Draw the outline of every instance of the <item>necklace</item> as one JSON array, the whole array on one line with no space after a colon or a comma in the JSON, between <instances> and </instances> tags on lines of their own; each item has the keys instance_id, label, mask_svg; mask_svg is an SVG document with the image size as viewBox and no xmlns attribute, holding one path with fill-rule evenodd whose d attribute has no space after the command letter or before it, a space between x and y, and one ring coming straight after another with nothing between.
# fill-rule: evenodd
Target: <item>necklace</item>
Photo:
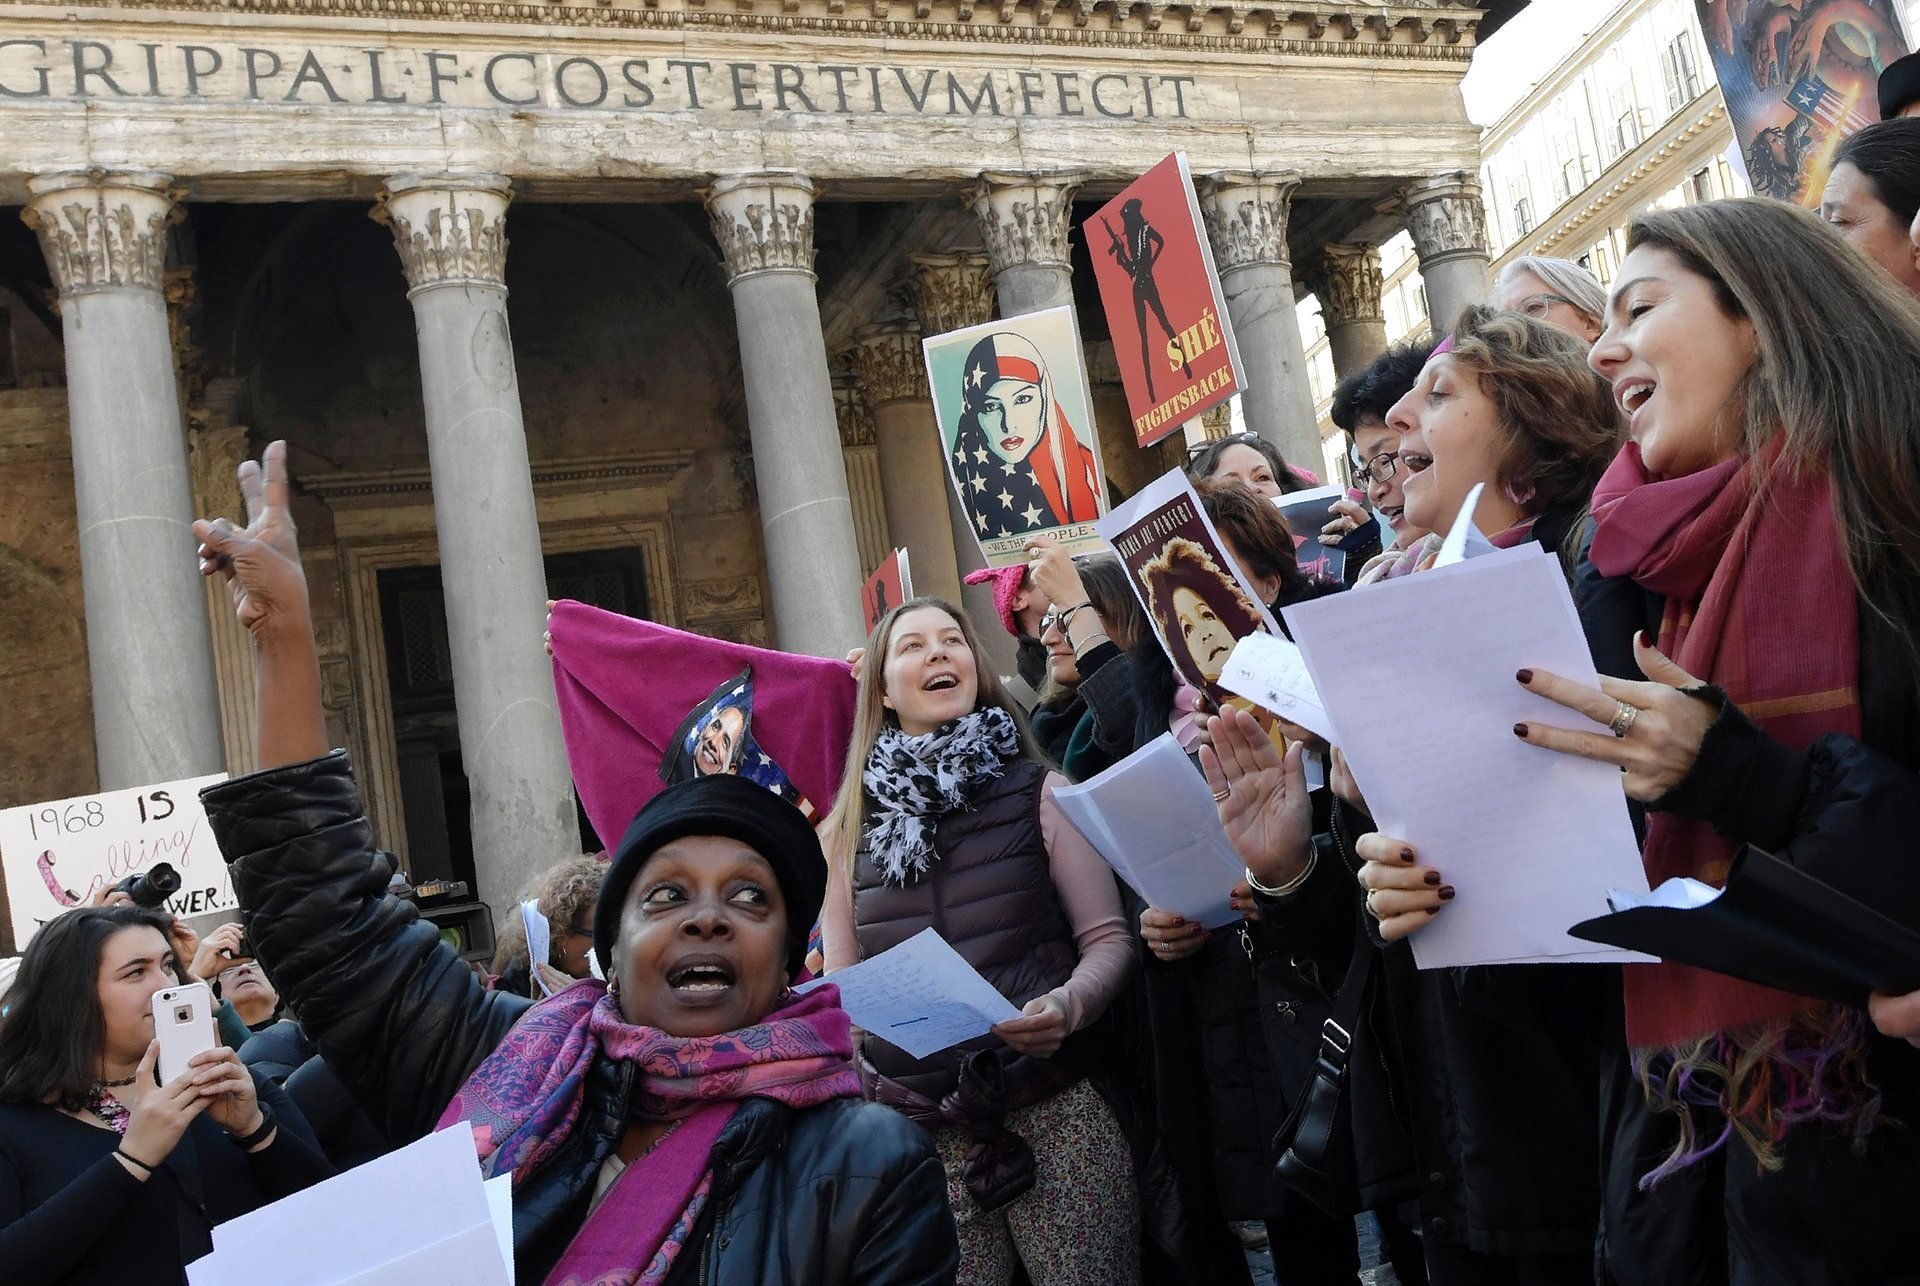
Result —
<instances>
[{"instance_id":1,"label":"necklace","mask_svg":"<svg viewBox=\"0 0 1920 1286\"><path fill-rule=\"evenodd\" d=\"M110 1088L121 1088L129 1086L137 1079L137 1072L123 1079L113 1080L105 1080L98 1082L99 1087Z\"/></svg>"}]
</instances>

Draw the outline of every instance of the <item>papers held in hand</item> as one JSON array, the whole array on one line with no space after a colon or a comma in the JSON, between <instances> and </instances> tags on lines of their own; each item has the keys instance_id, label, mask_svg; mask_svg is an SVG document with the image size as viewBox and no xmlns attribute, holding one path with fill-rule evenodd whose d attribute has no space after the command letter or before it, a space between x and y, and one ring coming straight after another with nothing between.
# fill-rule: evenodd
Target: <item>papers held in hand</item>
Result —
<instances>
[{"instance_id":1,"label":"papers held in hand","mask_svg":"<svg viewBox=\"0 0 1920 1286\"><path fill-rule=\"evenodd\" d=\"M466 1286L513 1286L510 1174L482 1181L470 1125L462 1122L212 1229L213 1253L187 1266L188 1286L411 1286L424 1282L459 1282ZM375 1218L368 1213L392 1208L397 1193L405 1196L404 1217Z\"/></svg>"},{"instance_id":2,"label":"papers held in hand","mask_svg":"<svg viewBox=\"0 0 1920 1286\"><path fill-rule=\"evenodd\" d=\"M1339 741L1297 645L1284 638L1266 634L1252 634L1238 641L1228 659L1218 682L1230 692L1254 702L1287 721L1304 728L1335 745Z\"/></svg>"},{"instance_id":3,"label":"papers held in hand","mask_svg":"<svg viewBox=\"0 0 1920 1286\"><path fill-rule=\"evenodd\" d=\"M1567 927L1604 910L1609 889L1645 890L1645 880L1617 767L1532 747L1511 732L1517 721L1580 727L1582 717L1529 691L1515 680L1516 670L1530 666L1598 687L1597 676L1557 557L1532 543L1379 585L1290 606L1284 614L1380 832L1405 840L1457 890L1457 898L1410 939L1421 968L1490 963L1644 958L1570 938Z\"/></svg>"},{"instance_id":4,"label":"papers held in hand","mask_svg":"<svg viewBox=\"0 0 1920 1286\"><path fill-rule=\"evenodd\" d=\"M1667 880L1649 894L1617 892L1609 898L1615 913L1581 922L1570 930L1575 937L1631 949L1793 993L1849 1005L1863 1005L1870 990L1901 994L1920 989L1920 934L1793 865L1749 847L1734 859L1724 891L1685 877Z\"/></svg>"},{"instance_id":5,"label":"papers held in hand","mask_svg":"<svg viewBox=\"0 0 1920 1286\"><path fill-rule=\"evenodd\" d=\"M994 1025L1020 1016L1020 1012L931 927L890 949L796 989L803 991L828 983L839 986L842 1006L856 1025L919 1059L987 1034Z\"/></svg>"},{"instance_id":6,"label":"papers held in hand","mask_svg":"<svg viewBox=\"0 0 1920 1286\"><path fill-rule=\"evenodd\" d=\"M1220 823L1216 804L1203 778L1169 732L1087 782L1054 790L1054 797L1069 820L1150 907L1179 914L1210 929L1224 926L1240 918L1231 906L1231 889L1244 878L1244 866Z\"/></svg>"}]
</instances>

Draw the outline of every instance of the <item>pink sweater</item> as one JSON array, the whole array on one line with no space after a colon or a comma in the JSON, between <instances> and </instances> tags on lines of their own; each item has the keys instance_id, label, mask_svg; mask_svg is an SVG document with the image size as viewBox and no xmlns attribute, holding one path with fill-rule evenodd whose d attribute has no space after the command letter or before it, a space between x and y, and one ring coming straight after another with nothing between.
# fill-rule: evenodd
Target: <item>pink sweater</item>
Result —
<instances>
[{"instance_id":1,"label":"pink sweater","mask_svg":"<svg viewBox=\"0 0 1920 1286\"><path fill-rule=\"evenodd\" d=\"M1073 931L1079 959L1071 976L1051 993L1065 1006L1069 1031L1077 1031L1101 1015L1123 989L1133 962L1133 951L1113 871L1064 815L1052 796L1055 788L1068 783L1058 774L1047 775L1039 812L1053 882ZM861 958L855 932L851 892L844 862L832 862L821 924L827 973L854 964ZM835 851L834 836L822 834L828 852Z\"/></svg>"}]
</instances>

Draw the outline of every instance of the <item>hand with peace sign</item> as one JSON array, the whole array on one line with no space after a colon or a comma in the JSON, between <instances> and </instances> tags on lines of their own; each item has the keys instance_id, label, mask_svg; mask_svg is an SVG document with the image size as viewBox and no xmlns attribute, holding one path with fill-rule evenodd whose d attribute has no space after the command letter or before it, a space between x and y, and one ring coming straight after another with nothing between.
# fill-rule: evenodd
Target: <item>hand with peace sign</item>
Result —
<instances>
[{"instance_id":1,"label":"hand with peace sign","mask_svg":"<svg viewBox=\"0 0 1920 1286\"><path fill-rule=\"evenodd\" d=\"M317 758L327 753L327 736L306 582L290 510L285 441L269 443L260 462L246 461L238 467L238 483L247 510L247 526L239 529L225 517L195 520L192 531L199 540L199 563L202 574L226 576L238 619L255 643L258 689L256 749L261 770Z\"/></svg>"},{"instance_id":2,"label":"hand with peace sign","mask_svg":"<svg viewBox=\"0 0 1920 1286\"><path fill-rule=\"evenodd\" d=\"M299 559L295 526L289 509L285 441L275 441L267 447L260 463L245 461L238 468L238 484L246 506L247 527L237 528L225 517L197 520L192 527L199 541L200 569L204 575L225 574L240 623L257 639L265 629L291 625L303 632L310 631L306 583Z\"/></svg>"}]
</instances>

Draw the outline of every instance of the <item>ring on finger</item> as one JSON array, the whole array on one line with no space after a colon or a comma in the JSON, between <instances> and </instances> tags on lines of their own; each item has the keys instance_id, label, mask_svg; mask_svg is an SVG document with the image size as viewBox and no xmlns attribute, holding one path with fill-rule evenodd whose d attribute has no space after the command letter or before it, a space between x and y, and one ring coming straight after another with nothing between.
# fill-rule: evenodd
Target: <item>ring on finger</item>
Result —
<instances>
[{"instance_id":1,"label":"ring on finger","mask_svg":"<svg viewBox=\"0 0 1920 1286\"><path fill-rule=\"evenodd\" d=\"M1213 800L1217 803L1226 800L1231 794L1231 786L1222 788L1222 789L1211 793Z\"/></svg>"},{"instance_id":2,"label":"ring on finger","mask_svg":"<svg viewBox=\"0 0 1920 1286\"><path fill-rule=\"evenodd\" d=\"M1379 890L1371 889L1365 895L1364 902L1365 910L1377 920L1384 919L1375 906L1374 899Z\"/></svg>"},{"instance_id":3,"label":"ring on finger","mask_svg":"<svg viewBox=\"0 0 1920 1286\"><path fill-rule=\"evenodd\" d=\"M1639 709L1623 701L1617 701L1615 713L1608 726L1615 738L1626 738L1639 714Z\"/></svg>"}]
</instances>

